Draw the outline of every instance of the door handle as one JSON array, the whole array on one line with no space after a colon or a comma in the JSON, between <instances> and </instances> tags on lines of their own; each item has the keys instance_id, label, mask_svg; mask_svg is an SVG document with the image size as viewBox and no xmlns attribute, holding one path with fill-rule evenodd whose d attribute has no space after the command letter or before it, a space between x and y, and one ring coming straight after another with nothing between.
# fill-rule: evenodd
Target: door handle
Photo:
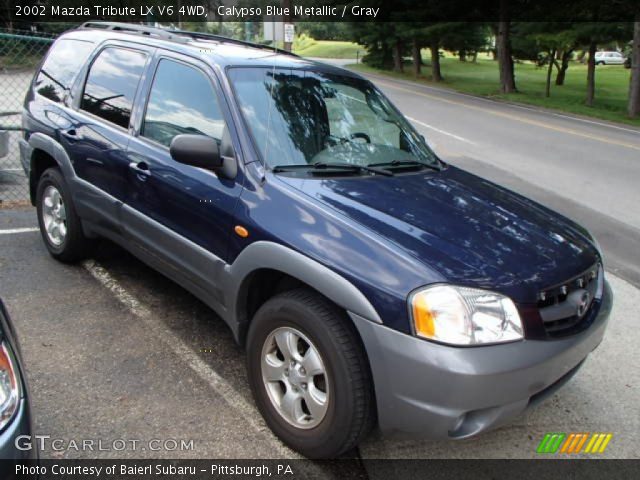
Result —
<instances>
[{"instance_id":1,"label":"door handle","mask_svg":"<svg viewBox=\"0 0 640 480\"><path fill-rule=\"evenodd\" d=\"M67 139L72 141L76 141L80 139L79 135L77 133L76 129L72 128L71 129L65 130L61 130L61 134Z\"/></svg>"},{"instance_id":2,"label":"door handle","mask_svg":"<svg viewBox=\"0 0 640 480\"><path fill-rule=\"evenodd\" d=\"M140 178L143 180L150 176L151 172L146 162L131 162L128 167L135 172L138 176Z\"/></svg>"}]
</instances>

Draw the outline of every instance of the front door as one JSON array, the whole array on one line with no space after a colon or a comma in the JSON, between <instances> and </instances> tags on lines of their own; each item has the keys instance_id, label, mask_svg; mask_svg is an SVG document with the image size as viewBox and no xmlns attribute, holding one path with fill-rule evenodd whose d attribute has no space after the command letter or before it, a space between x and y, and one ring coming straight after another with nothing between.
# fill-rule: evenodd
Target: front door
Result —
<instances>
[{"instance_id":1,"label":"front door","mask_svg":"<svg viewBox=\"0 0 640 480\"><path fill-rule=\"evenodd\" d=\"M159 56L155 68L155 75L150 83L147 103L136 136L130 140L127 155L129 164L127 197L123 212L123 225L132 245L153 256L157 266L192 290L196 289L205 290L221 301L221 292L217 283L217 277L226 260L228 239L231 231L234 208L241 189L240 179L221 179L213 171L178 163L171 158L169 147L172 139L178 134L197 134L212 137L229 156L233 156L229 130L221 104L217 85L206 66L195 66L176 56Z\"/></svg>"}]
</instances>

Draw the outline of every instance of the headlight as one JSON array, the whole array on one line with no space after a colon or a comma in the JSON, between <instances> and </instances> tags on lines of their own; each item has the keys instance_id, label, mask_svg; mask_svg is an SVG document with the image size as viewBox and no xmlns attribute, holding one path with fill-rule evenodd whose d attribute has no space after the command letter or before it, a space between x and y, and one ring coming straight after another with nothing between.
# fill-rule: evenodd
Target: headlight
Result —
<instances>
[{"instance_id":1,"label":"headlight","mask_svg":"<svg viewBox=\"0 0 640 480\"><path fill-rule=\"evenodd\" d=\"M435 285L415 292L410 299L410 304L415 333L420 337L448 344L463 346L508 342L523 339L523 332L521 319L512 300L500 294L484 290L446 285Z\"/></svg>"},{"instance_id":2,"label":"headlight","mask_svg":"<svg viewBox=\"0 0 640 480\"><path fill-rule=\"evenodd\" d=\"M19 402L20 391L18 373L12 355L5 344L0 345L0 430L8 424L17 410Z\"/></svg>"}]
</instances>

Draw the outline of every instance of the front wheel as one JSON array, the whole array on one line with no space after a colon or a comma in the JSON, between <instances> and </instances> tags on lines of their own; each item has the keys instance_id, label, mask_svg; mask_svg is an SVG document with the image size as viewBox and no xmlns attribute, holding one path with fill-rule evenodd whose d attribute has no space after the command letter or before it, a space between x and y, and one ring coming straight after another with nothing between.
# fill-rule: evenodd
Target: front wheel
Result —
<instances>
[{"instance_id":1,"label":"front wheel","mask_svg":"<svg viewBox=\"0 0 640 480\"><path fill-rule=\"evenodd\" d=\"M247 344L247 354L249 381L259 410L274 433L288 446L310 458L329 458L337 456L355 447L371 428L374 421L373 389L367 361L358 335L353 325L341 310L317 293L306 289L298 289L281 294L267 301L256 313L250 327Z\"/></svg>"}]
</instances>

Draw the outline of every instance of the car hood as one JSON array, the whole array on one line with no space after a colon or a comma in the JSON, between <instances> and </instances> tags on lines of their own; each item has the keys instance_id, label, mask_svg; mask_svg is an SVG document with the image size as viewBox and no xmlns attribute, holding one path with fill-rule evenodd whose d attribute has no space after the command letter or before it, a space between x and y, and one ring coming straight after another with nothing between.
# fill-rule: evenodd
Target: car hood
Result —
<instances>
[{"instance_id":1,"label":"car hood","mask_svg":"<svg viewBox=\"0 0 640 480\"><path fill-rule=\"evenodd\" d=\"M425 171L388 177L379 176L363 177L319 178L280 176L282 180L314 199L327 205L392 242L441 275L443 281L498 290L521 302L535 302L539 290L562 282L586 270L598 261L598 252L587 232L572 221L532 201L481 178L448 165L443 171Z\"/></svg>"}]
</instances>

